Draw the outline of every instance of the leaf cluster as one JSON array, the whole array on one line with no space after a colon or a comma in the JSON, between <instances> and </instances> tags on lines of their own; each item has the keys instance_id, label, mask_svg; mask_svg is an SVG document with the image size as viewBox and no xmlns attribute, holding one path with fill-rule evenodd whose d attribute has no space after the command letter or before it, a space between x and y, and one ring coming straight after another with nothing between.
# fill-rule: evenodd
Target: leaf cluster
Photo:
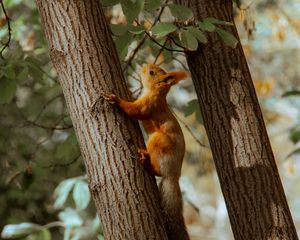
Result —
<instances>
[{"instance_id":1,"label":"leaf cluster","mask_svg":"<svg viewBox=\"0 0 300 240\"><path fill-rule=\"evenodd\" d=\"M19 224L10 224L5 226L2 231L1 236L3 239L7 239L24 237L28 240L37 240L39 239L48 240L52 239L52 235L50 229L59 227L64 229L64 240L74 240L92 238L103 239L103 234L100 228L100 222L98 218L90 219L84 212L90 203L90 194L85 177L81 177L70 178L63 181L58 185L54 192L55 200L53 207L61 210L58 214L58 221L51 222L44 225L37 224L28 222L24 222ZM67 200L72 191L72 199L75 204L76 208L71 207Z\"/></svg>"},{"instance_id":2,"label":"leaf cluster","mask_svg":"<svg viewBox=\"0 0 300 240\"><path fill-rule=\"evenodd\" d=\"M160 1L149 1L149 2L142 0L133 1L129 0L123 0L121 1L103 1L104 6L112 6L116 4L121 4L122 10L126 18L127 22L119 24L112 24L111 26L112 32L115 38L117 48L120 58L123 59L127 56L129 47L133 43L143 38L147 34L149 38L161 47L164 47L170 51L194 51L198 49L199 44L206 44L208 41L207 34L211 32L216 32L228 46L235 47L238 41L231 33L220 27L221 26L230 26L232 23L209 17L201 21L195 21L192 10L184 6L171 3L163 3ZM146 19L142 20L139 20L139 16L154 15L157 8L161 11L168 8L173 18L168 21L162 21L158 18L152 22ZM165 44L169 46L162 46Z\"/></svg>"}]
</instances>

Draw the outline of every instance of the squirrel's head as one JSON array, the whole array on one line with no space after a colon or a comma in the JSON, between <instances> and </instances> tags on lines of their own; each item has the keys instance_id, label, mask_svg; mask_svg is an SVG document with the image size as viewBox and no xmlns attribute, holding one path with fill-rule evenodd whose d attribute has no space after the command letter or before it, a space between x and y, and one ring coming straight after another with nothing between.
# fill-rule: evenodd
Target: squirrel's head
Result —
<instances>
[{"instance_id":1,"label":"squirrel's head","mask_svg":"<svg viewBox=\"0 0 300 240\"><path fill-rule=\"evenodd\" d=\"M188 73L184 71L180 71L172 72L167 73L166 71L159 67L153 64L143 64L141 72L143 86L149 89L160 89L169 90L171 86L179 82L179 81L188 77Z\"/></svg>"}]
</instances>

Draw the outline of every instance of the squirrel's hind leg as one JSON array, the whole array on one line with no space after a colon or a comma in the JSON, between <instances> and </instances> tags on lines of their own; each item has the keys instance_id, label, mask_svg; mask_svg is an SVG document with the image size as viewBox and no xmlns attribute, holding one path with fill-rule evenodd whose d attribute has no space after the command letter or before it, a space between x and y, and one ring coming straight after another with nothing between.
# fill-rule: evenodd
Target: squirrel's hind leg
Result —
<instances>
[{"instance_id":1,"label":"squirrel's hind leg","mask_svg":"<svg viewBox=\"0 0 300 240\"><path fill-rule=\"evenodd\" d=\"M138 152L140 156L139 159L139 160L148 172L153 175L160 176L161 176L160 170L158 165L153 162L154 158L153 161L150 157L150 156L149 152L145 149L138 148Z\"/></svg>"}]
</instances>

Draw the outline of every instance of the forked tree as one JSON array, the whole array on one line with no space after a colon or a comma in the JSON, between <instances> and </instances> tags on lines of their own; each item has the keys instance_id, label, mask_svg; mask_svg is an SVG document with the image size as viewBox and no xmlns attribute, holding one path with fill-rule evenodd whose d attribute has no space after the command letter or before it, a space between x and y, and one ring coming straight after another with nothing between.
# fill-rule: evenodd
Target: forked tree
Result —
<instances>
[{"instance_id":1,"label":"forked tree","mask_svg":"<svg viewBox=\"0 0 300 240\"><path fill-rule=\"evenodd\" d=\"M113 92L123 98L130 99L121 68L105 17L98 0L82 1L75 0L67 1L36 0L48 42L52 61L58 73L69 110L85 162L90 189L99 215L101 219L106 239L169 239L168 227L164 222L159 203L159 197L154 177L145 172L137 160L138 156L136 149L144 144L137 123L131 120L118 110L114 110L101 98L101 94ZM233 49L226 46L214 34L210 34L208 44L199 46L198 51L185 53L198 96L216 166L235 238L240 239L297 239L296 230L286 200L264 124L261 112L246 61L240 43ZM233 21L232 0L199 0L176 0L175 2L190 7L198 20L209 16L228 21ZM228 30L238 37L236 27L228 27Z\"/></svg>"}]
</instances>

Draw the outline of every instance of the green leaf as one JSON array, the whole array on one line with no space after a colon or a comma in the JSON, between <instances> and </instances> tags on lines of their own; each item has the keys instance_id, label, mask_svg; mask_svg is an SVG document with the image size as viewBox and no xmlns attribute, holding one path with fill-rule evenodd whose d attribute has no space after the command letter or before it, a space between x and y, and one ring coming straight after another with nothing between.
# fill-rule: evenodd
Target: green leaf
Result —
<instances>
[{"instance_id":1,"label":"green leaf","mask_svg":"<svg viewBox=\"0 0 300 240\"><path fill-rule=\"evenodd\" d=\"M59 215L58 215L60 220L63 221L67 228L68 227L74 227L81 226L83 223L83 221L79 215L75 210L70 208L66 208L65 210L59 213Z\"/></svg>"},{"instance_id":2,"label":"green leaf","mask_svg":"<svg viewBox=\"0 0 300 240\"><path fill-rule=\"evenodd\" d=\"M68 196L70 192L77 180L73 178L69 179L68 179L61 182L55 190L54 193L56 197L55 203L54 204L54 208L58 209L62 207L66 201Z\"/></svg>"},{"instance_id":3,"label":"green leaf","mask_svg":"<svg viewBox=\"0 0 300 240\"><path fill-rule=\"evenodd\" d=\"M121 0L122 10L127 19L128 23L132 23L138 16L141 11L143 10L144 6L145 0L134 0L136 1L128 0Z\"/></svg>"},{"instance_id":4,"label":"green leaf","mask_svg":"<svg viewBox=\"0 0 300 240\"><path fill-rule=\"evenodd\" d=\"M128 25L118 24L110 24L110 26L112 33L116 36L120 36L124 35L127 31L128 29Z\"/></svg>"},{"instance_id":5,"label":"green leaf","mask_svg":"<svg viewBox=\"0 0 300 240\"><path fill-rule=\"evenodd\" d=\"M212 17L207 17L209 18L205 18L204 20L213 24L224 25L231 25L229 26L235 25L231 22L229 22L217 19Z\"/></svg>"},{"instance_id":6,"label":"green leaf","mask_svg":"<svg viewBox=\"0 0 300 240\"><path fill-rule=\"evenodd\" d=\"M38 82L44 84L42 80L43 78L41 77L45 74L42 71L41 66L43 66L43 64L39 59L32 57L28 56L28 58L27 56L22 64L25 68L25 66L29 67L29 75L36 81L40 81Z\"/></svg>"},{"instance_id":7,"label":"green leaf","mask_svg":"<svg viewBox=\"0 0 300 240\"><path fill-rule=\"evenodd\" d=\"M18 81L23 82L28 79L29 69L27 65L25 68L24 66L22 70L17 76Z\"/></svg>"},{"instance_id":8,"label":"green leaf","mask_svg":"<svg viewBox=\"0 0 300 240\"><path fill-rule=\"evenodd\" d=\"M71 234L72 228L67 226L65 229L64 234L64 240L70 240L71 236Z\"/></svg>"},{"instance_id":9,"label":"green leaf","mask_svg":"<svg viewBox=\"0 0 300 240\"><path fill-rule=\"evenodd\" d=\"M22 223L18 224L10 224L5 226L2 231L1 236L3 239L14 238L25 236L35 232L39 231L43 229L43 227L37 224L29 223Z\"/></svg>"},{"instance_id":10,"label":"green leaf","mask_svg":"<svg viewBox=\"0 0 300 240\"><path fill-rule=\"evenodd\" d=\"M25 240L51 240L51 234L49 230L47 229L43 229L43 230L37 233L31 234L27 237L26 238Z\"/></svg>"},{"instance_id":11,"label":"green leaf","mask_svg":"<svg viewBox=\"0 0 300 240\"><path fill-rule=\"evenodd\" d=\"M300 141L300 130L295 130L297 131L293 131L290 136L291 141L295 144Z\"/></svg>"},{"instance_id":12,"label":"green leaf","mask_svg":"<svg viewBox=\"0 0 300 240\"><path fill-rule=\"evenodd\" d=\"M72 132L65 141L58 145L58 146L55 153L56 158L60 159L65 161L72 160L79 155L79 148L75 133L73 132Z\"/></svg>"},{"instance_id":13,"label":"green leaf","mask_svg":"<svg viewBox=\"0 0 300 240\"><path fill-rule=\"evenodd\" d=\"M92 224L92 229L95 231L101 227L101 223L98 216L96 216L93 220L91 226Z\"/></svg>"},{"instance_id":14,"label":"green leaf","mask_svg":"<svg viewBox=\"0 0 300 240\"><path fill-rule=\"evenodd\" d=\"M15 80L16 74L15 67L16 66L12 63L7 66L6 67L4 70L4 75L9 79Z\"/></svg>"},{"instance_id":15,"label":"green leaf","mask_svg":"<svg viewBox=\"0 0 300 240\"><path fill-rule=\"evenodd\" d=\"M203 43L207 43L207 38L205 34L206 33L204 33L200 30L194 27L189 27L188 29L189 33L191 33L198 41Z\"/></svg>"},{"instance_id":16,"label":"green leaf","mask_svg":"<svg viewBox=\"0 0 300 240\"><path fill-rule=\"evenodd\" d=\"M292 156L292 155L296 155L300 154L300 148L297 149L293 151L289 154L288 155L286 158L288 158Z\"/></svg>"},{"instance_id":17,"label":"green leaf","mask_svg":"<svg viewBox=\"0 0 300 240\"><path fill-rule=\"evenodd\" d=\"M192 99L194 100L189 101L185 107L184 108L184 113L185 117L193 114L198 106L199 106L198 103L197 99Z\"/></svg>"},{"instance_id":18,"label":"green leaf","mask_svg":"<svg viewBox=\"0 0 300 240\"><path fill-rule=\"evenodd\" d=\"M152 33L153 34L158 38L164 37L165 36L172 32L176 31L177 29L177 28L174 24L170 23L165 23L167 22L162 23L162 22L157 24L151 29Z\"/></svg>"},{"instance_id":19,"label":"green leaf","mask_svg":"<svg viewBox=\"0 0 300 240\"><path fill-rule=\"evenodd\" d=\"M80 180L76 182L76 183L73 190L73 198L75 202L77 209L81 210L85 209L88 205L90 201L90 194L88 186L89 185L85 182Z\"/></svg>"},{"instance_id":20,"label":"green leaf","mask_svg":"<svg viewBox=\"0 0 300 240\"><path fill-rule=\"evenodd\" d=\"M43 62L39 59L36 57L27 56L24 60L25 61L28 63L30 63L36 66L37 67L39 67L43 65Z\"/></svg>"},{"instance_id":21,"label":"green leaf","mask_svg":"<svg viewBox=\"0 0 300 240\"><path fill-rule=\"evenodd\" d=\"M172 15L179 20L185 21L186 20L193 18L193 13L191 9L187 7L181 5L173 4L169 4L168 6L170 10Z\"/></svg>"},{"instance_id":22,"label":"green leaf","mask_svg":"<svg viewBox=\"0 0 300 240\"><path fill-rule=\"evenodd\" d=\"M198 42L196 38L187 30L183 30L181 36L181 45L185 48L191 51L193 51L197 50L198 44Z\"/></svg>"},{"instance_id":23,"label":"green leaf","mask_svg":"<svg viewBox=\"0 0 300 240\"><path fill-rule=\"evenodd\" d=\"M157 9L161 6L162 2L162 0L145 0L145 4L144 9L147 11L153 11Z\"/></svg>"},{"instance_id":24,"label":"green leaf","mask_svg":"<svg viewBox=\"0 0 300 240\"><path fill-rule=\"evenodd\" d=\"M67 116L65 116L64 120L63 118L63 122L67 125L72 125L72 121L69 115Z\"/></svg>"},{"instance_id":25,"label":"green leaf","mask_svg":"<svg viewBox=\"0 0 300 240\"><path fill-rule=\"evenodd\" d=\"M203 22L199 21L197 24L198 26L201 30L211 32L215 31L215 27L216 29L215 24L214 26L211 22L204 20Z\"/></svg>"},{"instance_id":26,"label":"green leaf","mask_svg":"<svg viewBox=\"0 0 300 240\"><path fill-rule=\"evenodd\" d=\"M10 8L19 4L23 1L21 0L7 0L6 3L6 7L9 8Z\"/></svg>"},{"instance_id":27,"label":"green leaf","mask_svg":"<svg viewBox=\"0 0 300 240\"><path fill-rule=\"evenodd\" d=\"M102 6L107 7L115 5L119 3L120 3L121 0L101 0Z\"/></svg>"},{"instance_id":28,"label":"green leaf","mask_svg":"<svg viewBox=\"0 0 300 240\"><path fill-rule=\"evenodd\" d=\"M10 79L3 77L0 80L0 104L10 103L14 97L16 93L17 86L15 80Z\"/></svg>"},{"instance_id":29,"label":"green leaf","mask_svg":"<svg viewBox=\"0 0 300 240\"><path fill-rule=\"evenodd\" d=\"M79 240L83 238L84 234L85 232L86 234L86 229L84 232L82 229L78 228L77 227L72 235L73 235L71 239L72 240Z\"/></svg>"},{"instance_id":30,"label":"green leaf","mask_svg":"<svg viewBox=\"0 0 300 240\"><path fill-rule=\"evenodd\" d=\"M98 235L98 240L105 240L104 236L102 235Z\"/></svg>"},{"instance_id":31,"label":"green leaf","mask_svg":"<svg viewBox=\"0 0 300 240\"><path fill-rule=\"evenodd\" d=\"M142 26L130 26L128 31L135 34L140 34L145 32L145 28Z\"/></svg>"},{"instance_id":32,"label":"green leaf","mask_svg":"<svg viewBox=\"0 0 300 240\"><path fill-rule=\"evenodd\" d=\"M47 54L47 48L45 47L42 47L34 49L34 54L36 55Z\"/></svg>"},{"instance_id":33,"label":"green leaf","mask_svg":"<svg viewBox=\"0 0 300 240\"><path fill-rule=\"evenodd\" d=\"M126 56L128 52L128 48L131 43L133 38L131 34L132 33L127 32L127 33L120 37L116 39L115 43L116 45L117 51L121 60L123 60Z\"/></svg>"},{"instance_id":34,"label":"green leaf","mask_svg":"<svg viewBox=\"0 0 300 240\"><path fill-rule=\"evenodd\" d=\"M183 111L185 116L189 116L193 114L194 112L195 114L195 116L198 122L203 124L203 120L202 115L201 113L199 104L197 99L192 99L194 100L189 101L185 107L184 107Z\"/></svg>"},{"instance_id":35,"label":"green leaf","mask_svg":"<svg viewBox=\"0 0 300 240\"><path fill-rule=\"evenodd\" d=\"M291 90L293 91L288 91L283 94L282 97L296 96L300 96L300 91L298 90Z\"/></svg>"},{"instance_id":36,"label":"green leaf","mask_svg":"<svg viewBox=\"0 0 300 240\"><path fill-rule=\"evenodd\" d=\"M216 26L216 31L222 39L226 45L231 46L229 47L235 48L238 43L238 40L230 33L224 30L217 27Z\"/></svg>"},{"instance_id":37,"label":"green leaf","mask_svg":"<svg viewBox=\"0 0 300 240\"><path fill-rule=\"evenodd\" d=\"M51 232L47 229L42 230L39 234L39 238L38 236L37 240L51 240Z\"/></svg>"}]
</instances>

